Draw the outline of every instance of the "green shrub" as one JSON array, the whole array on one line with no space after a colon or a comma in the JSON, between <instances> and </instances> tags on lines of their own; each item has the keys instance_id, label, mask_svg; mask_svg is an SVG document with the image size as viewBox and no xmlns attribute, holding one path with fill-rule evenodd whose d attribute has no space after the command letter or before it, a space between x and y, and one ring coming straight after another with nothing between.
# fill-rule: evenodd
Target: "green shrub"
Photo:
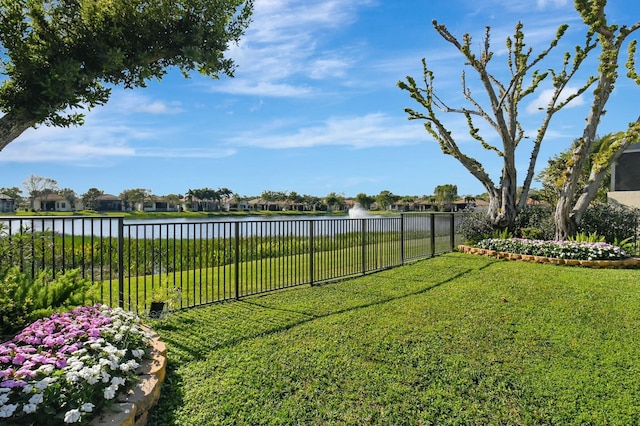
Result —
<instances>
[{"instance_id":1,"label":"green shrub","mask_svg":"<svg viewBox=\"0 0 640 426\"><path fill-rule=\"evenodd\" d=\"M78 269L69 271L53 279L48 272L41 272L35 279L31 279L27 274L20 272L18 267L12 267L4 275L0 284L0 335L5 336L10 335L21 329L34 320L48 316L57 311L70 309L70 308L85 304L85 296L90 284L88 280L81 278Z\"/></svg>"},{"instance_id":2,"label":"green shrub","mask_svg":"<svg viewBox=\"0 0 640 426\"><path fill-rule=\"evenodd\" d=\"M619 241L636 235L638 225L640 222L640 210L627 207L601 203L590 207L585 212L580 223L578 231L585 234L590 234L594 233L604 237L605 241L612 244L617 240Z\"/></svg>"},{"instance_id":3,"label":"green shrub","mask_svg":"<svg viewBox=\"0 0 640 426\"><path fill-rule=\"evenodd\" d=\"M544 233L541 229L533 227L527 227L525 228L521 228L520 231L521 237L525 239L536 240L543 240L544 238Z\"/></svg>"},{"instance_id":4,"label":"green shrub","mask_svg":"<svg viewBox=\"0 0 640 426\"><path fill-rule=\"evenodd\" d=\"M491 222L485 213L475 212L464 216L458 228L457 232L461 234L467 243L473 244L491 236L495 232Z\"/></svg>"},{"instance_id":5,"label":"green shrub","mask_svg":"<svg viewBox=\"0 0 640 426\"><path fill-rule=\"evenodd\" d=\"M555 235L554 212L552 206L529 206L522 210L517 217L515 223L516 234L523 238L532 239L553 240Z\"/></svg>"}]
</instances>

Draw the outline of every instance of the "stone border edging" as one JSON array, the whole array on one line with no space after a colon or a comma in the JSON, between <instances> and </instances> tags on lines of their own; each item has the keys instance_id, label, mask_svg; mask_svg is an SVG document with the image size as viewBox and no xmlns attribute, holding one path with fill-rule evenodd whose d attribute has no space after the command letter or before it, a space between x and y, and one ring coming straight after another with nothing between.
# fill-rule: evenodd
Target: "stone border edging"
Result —
<instances>
[{"instance_id":1,"label":"stone border edging","mask_svg":"<svg viewBox=\"0 0 640 426\"><path fill-rule=\"evenodd\" d=\"M148 412L157 404L160 394L160 389L166 375L166 368L167 360L165 343L161 341L159 335L152 333L151 358L143 361L136 371L141 381L126 393L118 396L117 401L113 406L111 411L103 412L90 423L91 426L104 426L108 425L127 426L146 426L148 419Z\"/></svg>"},{"instance_id":2,"label":"stone border edging","mask_svg":"<svg viewBox=\"0 0 640 426\"><path fill-rule=\"evenodd\" d=\"M640 258L636 257L620 260L583 260L573 259L551 258L542 256L538 256L510 253L473 247L468 245L459 245L458 250L465 253L472 254L477 254L500 259L527 261L538 263L548 263L560 265L577 266L596 268L619 268L623 269L640 267Z\"/></svg>"}]
</instances>

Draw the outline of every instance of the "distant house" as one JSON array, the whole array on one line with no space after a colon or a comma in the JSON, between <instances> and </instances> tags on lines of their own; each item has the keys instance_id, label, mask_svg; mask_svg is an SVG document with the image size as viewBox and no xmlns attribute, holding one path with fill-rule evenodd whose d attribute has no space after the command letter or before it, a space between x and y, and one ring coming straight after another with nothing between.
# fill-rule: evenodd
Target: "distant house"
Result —
<instances>
[{"instance_id":1,"label":"distant house","mask_svg":"<svg viewBox=\"0 0 640 426\"><path fill-rule=\"evenodd\" d=\"M0 193L0 212L14 212L16 207L15 202L12 198L5 194Z\"/></svg>"},{"instance_id":2,"label":"distant house","mask_svg":"<svg viewBox=\"0 0 640 426\"><path fill-rule=\"evenodd\" d=\"M607 198L610 203L625 205L629 207L640 208L640 144L636 144L631 146L622 153L616 164L612 165L611 176L611 187Z\"/></svg>"},{"instance_id":3,"label":"distant house","mask_svg":"<svg viewBox=\"0 0 640 426\"><path fill-rule=\"evenodd\" d=\"M221 201L221 206L222 210L227 211L249 211L251 208L249 201L239 200L235 197L230 197L228 198L223 198Z\"/></svg>"},{"instance_id":4,"label":"distant house","mask_svg":"<svg viewBox=\"0 0 640 426\"><path fill-rule=\"evenodd\" d=\"M252 209L259 211L281 211L282 209L278 202L273 201L269 202L264 200L261 198L255 198L248 202Z\"/></svg>"},{"instance_id":5,"label":"distant house","mask_svg":"<svg viewBox=\"0 0 640 426\"><path fill-rule=\"evenodd\" d=\"M152 196L143 202L140 209L138 205L138 210L149 212L171 212L180 211L181 207L180 202L176 203L173 203L167 200L166 198L157 196Z\"/></svg>"},{"instance_id":6,"label":"distant house","mask_svg":"<svg viewBox=\"0 0 640 426\"><path fill-rule=\"evenodd\" d=\"M95 211L123 211L124 204L121 198L118 197L111 194L104 194L96 197L96 206Z\"/></svg>"},{"instance_id":7,"label":"distant house","mask_svg":"<svg viewBox=\"0 0 640 426\"><path fill-rule=\"evenodd\" d=\"M37 197L33 200L33 209L36 211L51 211L64 212L73 211L73 207L67 199L57 194L50 194Z\"/></svg>"}]
</instances>

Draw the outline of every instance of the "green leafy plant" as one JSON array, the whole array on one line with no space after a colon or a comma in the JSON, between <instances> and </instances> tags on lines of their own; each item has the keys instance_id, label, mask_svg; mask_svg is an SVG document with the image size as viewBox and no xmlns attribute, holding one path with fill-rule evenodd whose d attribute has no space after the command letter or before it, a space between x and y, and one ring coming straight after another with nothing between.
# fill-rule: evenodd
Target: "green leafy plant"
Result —
<instances>
[{"instance_id":1,"label":"green leafy plant","mask_svg":"<svg viewBox=\"0 0 640 426\"><path fill-rule=\"evenodd\" d=\"M527 228L522 228L520 229L521 237L525 239L531 239L538 240L545 239L544 237L544 233L541 229L533 227L525 227Z\"/></svg>"},{"instance_id":2,"label":"green leafy plant","mask_svg":"<svg viewBox=\"0 0 640 426\"><path fill-rule=\"evenodd\" d=\"M178 304L181 298L181 294L180 289L176 288L171 288L166 283L153 289L150 296L149 301L155 303L164 303L170 306Z\"/></svg>"},{"instance_id":3,"label":"green leafy plant","mask_svg":"<svg viewBox=\"0 0 640 426\"><path fill-rule=\"evenodd\" d=\"M513 238L513 234L509 230L505 228L506 229L499 229L494 231L492 235L492 238L504 239Z\"/></svg>"},{"instance_id":4,"label":"green leafy plant","mask_svg":"<svg viewBox=\"0 0 640 426\"><path fill-rule=\"evenodd\" d=\"M614 244L614 245L619 247L626 252L630 254L638 254L638 246L637 242L634 237L629 237L622 240L615 239Z\"/></svg>"},{"instance_id":5,"label":"green leafy plant","mask_svg":"<svg viewBox=\"0 0 640 426\"><path fill-rule=\"evenodd\" d=\"M86 292L90 285L88 280L81 278L79 269L71 270L52 279L50 273L43 271L35 279L31 279L27 274L20 271L18 267L11 267L2 279L0 289L0 334L9 335L23 327L28 323L36 319L45 317L57 311L64 310L84 304Z\"/></svg>"},{"instance_id":6,"label":"green leafy plant","mask_svg":"<svg viewBox=\"0 0 640 426\"><path fill-rule=\"evenodd\" d=\"M605 237L597 234L598 233L593 232L588 234L583 232L578 232L574 237L570 237L568 241L581 242L605 242Z\"/></svg>"}]
</instances>

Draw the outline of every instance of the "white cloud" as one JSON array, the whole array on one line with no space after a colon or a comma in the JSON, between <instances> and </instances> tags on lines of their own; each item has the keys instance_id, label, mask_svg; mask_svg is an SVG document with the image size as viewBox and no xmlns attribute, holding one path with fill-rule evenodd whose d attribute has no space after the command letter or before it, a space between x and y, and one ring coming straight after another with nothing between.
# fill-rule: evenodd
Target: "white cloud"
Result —
<instances>
[{"instance_id":1,"label":"white cloud","mask_svg":"<svg viewBox=\"0 0 640 426\"><path fill-rule=\"evenodd\" d=\"M236 79L222 85L216 85L219 92L242 95L264 96L275 97L299 97L306 96L312 93L312 88L301 86L296 86L284 83L276 83L265 81L252 82L248 80Z\"/></svg>"},{"instance_id":2,"label":"white cloud","mask_svg":"<svg viewBox=\"0 0 640 426\"><path fill-rule=\"evenodd\" d=\"M346 69L348 69L350 65L346 60L338 58L333 59L329 58L325 59L319 59L312 62L312 69L309 76L314 79L323 79L329 77L343 77L346 73Z\"/></svg>"},{"instance_id":3,"label":"white cloud","mask_svg":"<svg viewBox=\"0 0 640 426\"><path fill-rule=\"evenodd\" d=\"M339 32L357 19L358 9L374 4L371 0L357 0L346 2L339 0L256 0L254 10L253 21L238 45L229 46L228 55L238 66L233 80L227 79L220 81L210 82L208 86L210 91L234 94L285 97L295 97L317 93L304 85L303 81L315 81L343 76L353 64L353 53L349 46L341 45L328 51L323 50L333 37L335 32Z\"/></svg>"},{"instance_id":4,"label":"white cloud","mask_svg":"<svg viewBox=\"0 0 640 426\"><path fill-rule=\"evenodd\" d=\"M102 161L111 157L130 157L135 155L134 149L122 142L116 143L112 141L107 143L102 143L86 142L75 140L64 141L60 140L51 140L44 138L37 140L26 138L28 140L18 140L13 142L4 149L0 158L0 162L23 163L35 163L42 162L51 164L54 163L73 163L78 164L93 159Z\"/></svg>"},{"instance_id":5,"label":"white cloud","mask_svg":"<svg viewBox=\"0 0 640 426\"><path fill-rule=\"evenodd\" d=\"M402 123L396 119L380 113L375 113L358 117L338 118L330 118L320 125L298 129L292 133L273 128L267 130L261 129L243 134L228 140L231 144L239 146L251 146L270 149L305 148L320 146L347 146L360 149L365 148L414 144L426 139L426 134L421 126L406 122Z\"/></svg>"},{"instance_id":6,"label":"white cloud","mask_svg":"<svg viewBox=\"0 0 640 426\"><path fill-rule=\"evenodd\" d=\"M196 146L192 148L178 148L159 146L156 142L164 140L171 134L184 135L179 122L174 125L155 127L153 123L145 125L139 122L131 123L130 118L131 112L149 112L170 113L162 102L148 102L146 97L136 94L117 97L112 104L89 111L86 115L84 125L68 128L41 126L36 129L29 129L5 148L0 156L0 162L11 163L59 163L79 165L98 165L112 162L115 158L138 157L190 158L220 158L236 154L232 148L203 148Z\"/></svg>"},{"instance_id":7,"label":"white cloud","mask_svg":"<svg viewBox=\"0 0 640 426\"><path fill-rule=\"evenodd\" d=\"M138 92L137 93L130 92L121 94L118 98L113 100L113 102L121 111L129 113L145 113L157 115L172 115L184 112L180 102L176 101L172 102L168 102L156 100L152 100Z\"/></svg>"},{"instance_id":8,"label":"white cloud","mask_svg":"<svg viewBox=\"0 0 640 426\"><path fill-rule=\"evenodd\" d=\"M222 158L231 156L235 154L236 150L228 148L223 149L219 148L167 148L148 147L136 149L136 157L150 157L173 158Z\"/></svg>"},{"instance_id":9,"label":"white cloud","mask_svg":"<svg viewBox=\"0 0 640 426\"><path fill-rule=\"evenodd\" d=\"M558 8L563 7L567 4L567 0L537 0L537 4L538 8L543 9L547 8L547 6L551 7L552 8Z\"/></svg>"},{"instance_id":10,"label":"white cloud","mask_svg":"<svg viewBox=\"0 0 640 426\"><path fill-rule=\"evenodd\" d=\"M541 94L526 107L526 112L532 114L539 112L545 111L551 100L554 93L554 89L546 89L539 93ZM577 93L577 88L571 87L566 87L560 96L559 101L561 102L567 99L568 97ZM582 95L580 95L567 104L564 108L571 108L580 106L584 104L584 99Z\"/></svg>"}]
</instances>

